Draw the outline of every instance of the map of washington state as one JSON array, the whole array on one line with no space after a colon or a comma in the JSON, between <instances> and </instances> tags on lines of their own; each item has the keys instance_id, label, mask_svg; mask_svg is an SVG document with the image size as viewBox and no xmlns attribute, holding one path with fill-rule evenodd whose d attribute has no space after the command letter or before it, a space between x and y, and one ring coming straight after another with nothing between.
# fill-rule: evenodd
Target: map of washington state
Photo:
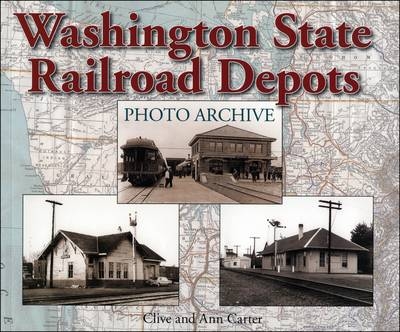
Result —
<instances>
[{"instance_id":1,"label":"map of washington state","mask_svg":"<svg viewBox=\"0 0 400 332\"><path fill-rule=\"evenodd\" d=\"M192 99L218 99L218 58L228 56L244 59L260 71L289 69L302 74L308 71L329 71L333 66L345 71L357 68L361 76L362 91L353 96L311 95L298 94L290 98L290 107L284 108L284 162L286 195L374 195L376 256L375 264L380 267L375 276L375 305L373 310L364 308L250 308L235 308L240 316L264 316L260 329L374 329L373 322L377 322L379 329L398 329L398 309L392 310L398 300L398 290L385 287L398 279L398 218L396 211L399 184L398 173L398 55L398 30L399 8L397 3L380 1L352 2L350 8L347 2L279 2L218 2L192 3L162 2L138 5L134 9L146 23L166 26L183 24L202 19L210 24L254 25L259 32L261 48L256 51L229 49L201 51L207 79L203 82L205 93ZM87 2L1 2L1 70L20 97L27 125L31 163L46 192L57 194L116 194L117 116L116 112L118 95L76 95L54 94L34 95L27 93L31 83L30 57L47 57L55 60L61 70L83 69L89 56L100 58L107 55L113 59L113 65L138 70L183 72L188 69L186 63L172 63L164 50L70 50L30 48L13 13L18 12L68 12L68 24L86 24L96 21L100 12L111 9L116 20L122 24L131 3ZM233 311L218 306L219 211L215 206L182 206L180 222L180 265L181 269L180 306L176 308L156 307L146 309L174 316L193 312L197 315L208 312L225 317ZM335 26L344 21L356 25L372 25L374 46L367 50L335 51L307 50L297 47L285 51L277 50L271 45L274 18L279 12L295 12L315 26L325 24ZM142 323L143 307L60 307L48 310L44 324L52 328L121 330L142 329L194 329L208 330L235 328L230 323L186 325L154 325ZM275 96L264 96L250 90L239 96L241 100L274 100ZM123 99L156 99L157 94L143 95L123 95ZM170 100L184 98L179 95L161 97ZM14 323L24 318L14 317Z\"/></svg>"}]
</instances>

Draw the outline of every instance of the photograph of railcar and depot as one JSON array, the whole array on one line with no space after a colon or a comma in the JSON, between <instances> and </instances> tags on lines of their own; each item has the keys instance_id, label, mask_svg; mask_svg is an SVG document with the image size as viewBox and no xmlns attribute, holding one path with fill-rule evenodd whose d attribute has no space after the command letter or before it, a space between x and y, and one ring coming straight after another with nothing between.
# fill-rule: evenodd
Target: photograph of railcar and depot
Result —
<instances>
[{"instance_id":1,"label":"photograph of railcar and depot","mask_svg":"<svg viewBox=\"0 0 400 332\"><path fill-rule=\"evenodd\" d=\"M74 195L66 196L44 195L24 195L23 259L23 305L178 305L178 286L179 279L178 256L178 210L176 205L162 205L155 210L148 206L117 205L114 196Z\"/></svg>"},{"instance_id":2,"label":"photograph of railcar and depot","mask_svg":"<svg viewBox=\"0 0 400 332\"><path fill-rule=\"evenodd\" d=\"M281 205L247 206L221 205L220 267L220 306L373 306L373 197L284 197Z\"/></svg>"},{"instance_id":3,"label":"photograph of railcar and depot","mask_svg":"<svg viewBox=\"0 0 400 332\"><path fill-rule=\"evenodd\" d=\"M228 101L119 101L118 108L118 203L237 203L260 204L280 204L282 199L282 111L272 103L260 102ZM166 110L174 109L168 114Z\"/></svg>"}]
</instances>

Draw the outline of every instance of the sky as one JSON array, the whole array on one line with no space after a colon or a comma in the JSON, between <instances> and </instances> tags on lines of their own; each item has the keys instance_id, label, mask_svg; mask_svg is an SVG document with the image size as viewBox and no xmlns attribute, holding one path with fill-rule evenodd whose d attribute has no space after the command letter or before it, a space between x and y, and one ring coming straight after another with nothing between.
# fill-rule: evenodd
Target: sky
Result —
<instances>
[{"instance_id":1,"label":"sky","mask_svg":"<svg viewBox=\"0 0 400 332\"><path fill-rule=\"evenodd\" d=\"M118 233L118 226L121 226L123 232L132 230L129 224L129 213L133 215L137 210L137 240L151 248L166 260L162 265L173 265L178 266L178 205L166 204L159 205L147 204L136 205L130 204L116 204L116 196L94 195L24 195L24 256L29 258L32 254L41 252L50 241L51 237L52 204L45 202L46 199L54 200L64 204L60 206L56 205L55 226L55 234L61 229L95 236Z\"/></svg>"},{"instance_id":2,"label":"sky","mask_svg":"<svg viewBox=\"0 0 400 332\"><path fill-rule=\"evenodd\" d=\"M365 222L369 226L373 220L373 197L283 197L283 205L221 205L221 238L220 249L222 254L226 245L235 251L234 245L240 245L237 252L241 255L247 253L246 248L253 247L253 240L249 236L255 236L261 238L256 240L256 251L262 251L267 240L269 244L273 243L273 227L269 225L267 219L274 219L280 221L287 228L281 229L277 229L277 239L280 239L280 235L287 237L298 234L298 224L302 223L304 232L321 227L328 229L328 209L318 207L320 199L337 202L342 202L342 210L335 210L332 214L332 232L344 238L350 240L351 234L351 230L359 223Z\"/></svg>"},{"instance_id":3,"label":"sky","mask_svg":"<svg viewBox=\"0 0 400 332\"><path fill-rule=\"evenodd\" d=\"M164 158L175 157L185 158L192 152L188 144L195 134L211 130L228 124L233 126L277 139L271 146L273 155L277 156L281 156L282 139L281 141L282 131L282 115L281 108L276 106L274 102L234 101L137 101L119 102L118 117L118 147L126 143L127 139L140 136L144 138L148 138L153 139L160 150ZM206 109L208 106L217 110L224 107L236 108L237 109L241 107L274 108L274 122L257 121L245 122L215 122L193 121L197 113L199 108ZM181 122L172 117L170 122L165 121L166 117L159 121L142 121L133 121L131 116L130 121L124 121L125 117L125 113L124 108L128 106L134 108L139 106L142 113L145 106L150 109L155 107L162 108L173 107L177 109L184 107L191 111L189 120ZM121 161L122 150L120 148L118 152L119 160Z\"/></svg>"}]
</instances>

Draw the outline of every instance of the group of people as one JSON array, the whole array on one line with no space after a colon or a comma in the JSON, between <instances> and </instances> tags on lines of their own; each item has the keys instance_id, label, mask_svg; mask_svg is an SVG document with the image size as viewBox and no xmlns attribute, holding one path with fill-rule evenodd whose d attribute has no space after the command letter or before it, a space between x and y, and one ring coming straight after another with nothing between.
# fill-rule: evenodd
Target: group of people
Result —
<instances>
[{"instance_id":1,"label":"group of people","mask_svg":"<svg viewBox=\"0 0 400 332\"><path fill-rule=\"evenodd\" d=\"M265 169L263 172L263 178L265 183L267 180L274 181L281 180L282 178L281 172L280 172L276 169L272 167L273 168ZM244 178L248 179L250 174L251 176L252 182L258 182L256 181L260 179L260 172L258 168L254 167L250 167L250 168L245 170L244 174ZM240 178L240 173L237 169L233 169L232 174L232 175L235 180L239 180Z\"/></svg>"}]
</instances>

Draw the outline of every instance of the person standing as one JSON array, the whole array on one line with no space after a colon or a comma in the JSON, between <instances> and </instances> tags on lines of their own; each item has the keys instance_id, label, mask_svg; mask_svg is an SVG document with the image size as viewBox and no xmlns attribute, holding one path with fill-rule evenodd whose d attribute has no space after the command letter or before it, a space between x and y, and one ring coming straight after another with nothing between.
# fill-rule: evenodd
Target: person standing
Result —
<instances>
[{"instance_id":1,"label":"person standing","mask_svg":"<svg viewBox=\"0 0 400 332\"><path fill-rule=\"evenodd\" d=\"M171 167L170 167L166 170L165 175L165 187L167 188L169 184L171 188L172 186L173 173Z\"/></svg>"},{"instance_id":2,"label":"person standing","mask_svg":"<svg viewBox=\"0 0 400 332\"><path fill-rule=\"evenodd\" d=\"M165 172L165 188L166 188L168 187L170 175L169 168L167 168Z\"/></svg>"}]
</instances>

